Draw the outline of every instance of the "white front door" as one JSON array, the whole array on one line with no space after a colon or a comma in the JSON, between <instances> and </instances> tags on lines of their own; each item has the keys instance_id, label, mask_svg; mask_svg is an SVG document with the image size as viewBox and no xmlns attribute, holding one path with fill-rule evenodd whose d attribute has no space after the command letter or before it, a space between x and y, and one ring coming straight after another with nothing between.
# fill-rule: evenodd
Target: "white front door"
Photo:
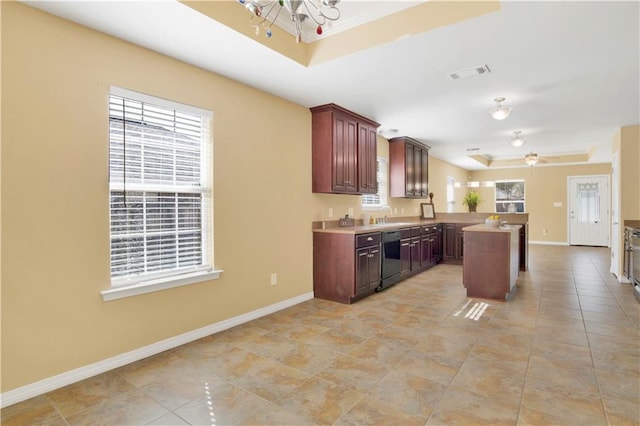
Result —
<instances>
[{"instance_id":1,"label":"white front door","mask_svg":"<svg viewBox=\"0 0 640 426\"><path fill-rule=\"evenodd\" d=\"M568 177L569 192L569 199L568 203L569 209L570 245L608 246L610 241L609 212L609 176L604 175Z\"/></svg>"}]
</instances>

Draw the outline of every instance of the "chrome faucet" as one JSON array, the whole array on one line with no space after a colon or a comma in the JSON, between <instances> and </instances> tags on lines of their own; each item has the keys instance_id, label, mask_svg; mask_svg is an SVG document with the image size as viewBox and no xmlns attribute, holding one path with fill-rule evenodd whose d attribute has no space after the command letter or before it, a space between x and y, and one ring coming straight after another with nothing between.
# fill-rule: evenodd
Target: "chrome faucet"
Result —
<instances>
[{"instance_id":1,"label":"chrome faucet","mask_svg":"<svg viewBox=\"0 0 640 426\"><path fill-rule=\"evenodd\" d=\"M384 212L388 210L388 214L392 214L392 209L388 206L384 206L383 208L382 206L381 212ZM387 215L384 215L384 217L378 219L378 223L387 223Z\"/></svg>"}]
</instances>

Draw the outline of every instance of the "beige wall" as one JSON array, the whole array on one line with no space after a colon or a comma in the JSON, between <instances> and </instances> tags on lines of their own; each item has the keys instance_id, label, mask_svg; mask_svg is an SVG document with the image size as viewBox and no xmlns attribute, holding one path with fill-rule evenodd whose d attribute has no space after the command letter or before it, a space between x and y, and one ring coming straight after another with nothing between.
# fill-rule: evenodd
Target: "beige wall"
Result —
<instances>
[{"instance_id":1,"label":"beige wall","mask_svg":"<svg viewBox=\"0 0 640 426\"><path fill-rule=\"evenodd\" d=\"M640 126L628 126L620 128L620 171L621 183L620 181L621 220L640 220L640 170L639 166L640 162Z\"/></svg>"},{"instance_id":2,"label":"beige wall","mask_svg":"<svg viewBox=\"0 0 640 426\"><path fill-rule=\"evenodd\" d=\"M525 208L529 215L529 241L536 241L568 243L567 214L567 176L594 175L611 175L611 164L602 164L546 167L542 166L508 169L477 171L471 172L472 180L487 181L518 179L525 179ZM491 212L495 211L494 202L494 188L478 188L483 200L478 206L478 212ZM553 207L553 202L561 202L563 207ZM461 198L467 189L457 189L462 192Z\"/></svg>"},{"instance_id":3,"label":"beige wall","mask_svg":"<svg viewBox=\"0 0 640 426\"><path fill-rule=\"evenodd\" d=\"M312 291L312 236L310 231L313 203L310 166L311 115L308 109L235 82L49 15L20 3L2 2L2 248L2 388L3 392L241 314ZM104 303L99 291L109 288L108 160L108 85L115 85L211 110L214 114L215 267L225 270L220 280L187 286ZM270 286L270 273L278 273L278 286Z\"/></svg>"}]
</instances>

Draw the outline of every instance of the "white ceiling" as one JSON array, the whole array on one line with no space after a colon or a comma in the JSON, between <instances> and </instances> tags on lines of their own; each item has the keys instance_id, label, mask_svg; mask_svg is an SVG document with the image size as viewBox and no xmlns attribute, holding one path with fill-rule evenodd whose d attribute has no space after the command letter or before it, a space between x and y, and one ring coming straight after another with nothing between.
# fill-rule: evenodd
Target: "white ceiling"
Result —
<instances>
[{"instance_id":1,"label":"white ceiling","mask_svg":"<svg viewBox=\"0 0 640 426\"><path fill-rule=\"evenodd\" d=\"M541 157L593 152L590 163L610 162L611 140L616 128L640 123L640 3L636 1L618 2L604 1L502 2L502 11L395 41L310 67L305 67L173 0L124 2L56 1L25 1L31 5L87 26L242 82L308 107L329 103L335 103L380 122L383 128L398 128L398 135L410 136L431 146L431 155L471 170L486 168L468 157L467 148L480 148L470 154L481 154L496 159L522 158L530 151L537 152ZM493 120L488 113L498 96L507 97L505 104L513 108L512 116L502 121ZM492 73L453 81L447 74L468 67L487 64ZM528 140L521 148L514 148L508 143L517 129ZM371 2L357 1L363 9Z\"/></svg>"}]
</instances>

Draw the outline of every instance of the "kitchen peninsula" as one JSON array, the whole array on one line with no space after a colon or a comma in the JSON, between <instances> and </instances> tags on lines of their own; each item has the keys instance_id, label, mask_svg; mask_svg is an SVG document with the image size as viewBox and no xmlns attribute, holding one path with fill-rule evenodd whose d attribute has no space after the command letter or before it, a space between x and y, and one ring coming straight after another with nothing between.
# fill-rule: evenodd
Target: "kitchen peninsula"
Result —
<instances>
[{"instance_id":1,"label":"kitchen peninsula","mask_svg":"<svg viewBox=\"0 0 640 426\"><path fill-rule=\"evenodd\" d=\"M503 225L498 227L479 224L463 228L465 249L466 254L463 263L463 283L466 289L468 297L475 297L508 300L513 294L518 275L519 253L519 230L522 225Z\"/></svg>"}]
</instances>

